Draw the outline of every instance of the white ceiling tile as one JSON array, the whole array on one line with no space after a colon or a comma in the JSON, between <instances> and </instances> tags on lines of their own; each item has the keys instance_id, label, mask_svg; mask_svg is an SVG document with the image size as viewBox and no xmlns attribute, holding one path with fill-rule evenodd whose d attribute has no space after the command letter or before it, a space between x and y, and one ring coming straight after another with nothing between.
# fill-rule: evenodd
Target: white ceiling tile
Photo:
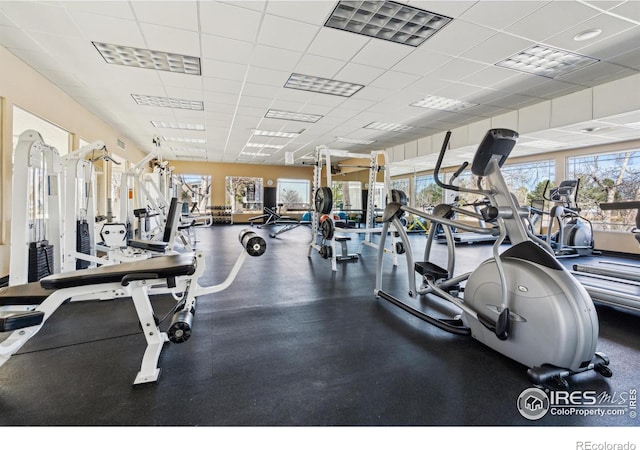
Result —
<instances>
[{"instance_id":1,"label":"white ceiling tile","mask_svg":"<svg viewBox=\"0 0 640 450\"><path fill-rule=\"evenodd\" d=\"M443 15L455 18L461 15L476 3L475 1L464 1L460 0L452 1L440 1L418 0L407 0L406 3L417 8Z\"/></svg>"},{"instance_id":2,"label":"white ceiling tile","mask_svg":"<svg viewBox=\"0 0 640 450\"><path fill-rule=\"evenodd\" d=\"M618 65L605 62L599 62L588 67L574 71L557 78L558 80L570 83L579 84L585 86L593 86L596 80L606 76L608 77L615 76L616 73L622 72L626 72L626 68Z\"/></svg>"},{"instance_id":3,"label":"white ceiling tile","mask_svg":"<svg viewBox=\"0 0 640 450\"><path fill-rule=\"evenodd\" d=\"M209 76L214 76L217 78L232 80L241 80L243 79L248 68L248 65L209 59L204 59L201 61L202 69L202 75Z\"/></svg>"},{"instance_id":4,"label":"white ceiling tile","mask_svg":"<svg viewBox=\"0 0 640 450\"><path fill-rule=\"evenodd\" d=\"M142 23L148 23L192 31L198 31L199 27L198 18L198 3L190 1L132 1L131 5L134 10L137 20Z\"/></svg>"},{"instance_id":5,"label":"white ceiling tile","mask_svg":"<svg viewBox=\"0 0 640 450\"><path fill-rule=\"evenodd\" d=\"M81 36L75 22L68 13L66 9L56 4L52 4L45 2L0 1L0 10L14 23L19 24L19 28L29 31L79 37Z\"/></svg>"},{"instance_id":6,"label":"white ceiling tile","mask_svg":"<svg viewBox=\"0 0 640 450\"><path fill-rule=\"evenodd\" d=\"M248 82L266 85L283 87L290 76L290 72L286 72L282 71L258 67L250 67L246 80Z\"/></svg>"},{"instance_id":7,"label":"white ceiling tile","mask_svg":"<svg viewBox=\"0 0 640 450\"><path fill-rule=\"evenodd\" d=\"M323 27L316 35L308 49L308 53L311 54L349 61L358 53L371 38L360 35L331 28Z\"/></svg>"},{"instance_id":8,"label":"white ceiling tile","mask_svg":"<svg viewBox=\"0 0 640 450\"><path fill-rule=\"evenodd\" d=\"M580 53L587 54L593 57L603 59L608 59L621 54L638 48L638 42L640 39L640 26L638 26L620 33L605 40L599 41L580 48Z\"/></svg>"},{"instance_id":9,"label":"white ceiling tile","mask_svg":"<svg viewBox=\"0 0 640 450\"><path fill-rule=\"evenodd\" d=\"M464 99L471 98L479 92L484 91L485 89L470 85L458 83L454 83L444 87L444 88L433 91L435 95L451 99Z\"/></svg>"},{"instance_id":10,"label":"white ceiling tile","mask_svg":"<svg viewBox=\"0 0 640 450\"><path fill-rule=\"evenodd\" d=\"M429 51L418 51L416 50L408 55L392 67L395 70L401 72L409 73L423 76L451 60L451 56L441 54Z\"/></svg>"},{"instance_id":11,"label":"white ceiling tile","mask_svg":"<svg viewBox=\"0 0 640 450\"><path fill-rule=\"evenodd\" d=\"M389 69L414 50L414 48L409 46L377 39L371 39L357 54L352 60L353 62L385 69Z\"/></svg>"},{"instance_id":12,"label":"white ceiling tile","mask_svg":"<svg viewBox=\"0 0 640 450\"><path fill-rule=\"evenodd\" d=\"M640 48L638 48L609 59L608 61L612 63L621 65L625 67L630 67L636 69L640 69Z\"/></svg>"},{"instance_id":13,"label":"white ceiling tile","mask_svg":"<svg viewBox=\"0 0 640 450\"><path fill-rule=\"evenodd\" d=\"M587 55L589 55L588 49L585 45L591 46L599 42L604 41L624 31L637 26L628 22L605 14L601 14L596 17L569 28L549 38L544 40L544 43L554 47L563 49ZM584 42L573 40L578 33L593 29L601 29L602 33L594 39ZM580 49L584 48L584 52Z\"/></svg>"},{"instance_id":14,"label":"white ceiling tile","mask_svg":"<svg viewBox=\"0 0 640 450\"><path fill-rule=\"evenodd\" d=\"M249 9L260 12L264 12L266 10L266 6L268 2L267 0L231 0L229 1L225 0L221 2L224 3L235 6Z\"/></svg>"},{"instance_id":15,"label":"white ceiling tile","mask_svg":"<svg viewBox=\"0 0 640 450\"><path fill-rule=\"evenodd\" d=\"M345 61L319 56L305 54L295 68L295 72L300 74L311 75L326 78L333 79L336 75L345 65ZM348 80L339 80L343 82Z\"/></svg>"},{"instance_id":16,"label":"white ceiling tile","mask_svg":"<svg viewBox=\"0 0 640 450\"><path fill-rule=\"evenodd\" d=\"M28 33L15 27L0 26L0 45L13 50L18 49L27 52L40 52L42 47L34 40L31 37Z\"/></svg>"},{"instance_id":17,"label":"white ceiling tile","mask_svg":"<svg viewBox=\"0 0 640 450\"><path fill-rule=\"evenodd\" d=\"M488 39L496 34L495 30L460 20L454 20L448 24L420 46L419 49L452 56L458 56L470 49L479 43Z\"/></svg>"},{"instance_id":18,"label":"white ceiling tile","mask_svg":"<svg viewBox=\"0 0 640 450\"><path fill-rule=\"evenodd\" d=\"M155 72L165 86L183 87L191 89L202 89L202 77L195 75L188 75L180 73L177 73L162 71L144 70L144 72Z\"/></svg>"},{"instance_id":19,"label":"white ceiling tile","mask_svg":"<svg viewBox=\"0 0 640 450\"><path fill-rule=\"evenodd\" d=\"M242 82L235 80L228 80L217 78L203 76L203 82L204 92L209 91L232 94L239 94L242 89Z\"/></svg>"},{"instance_id":20,"label":"white ceiling tile","mask_svg":"<svg viewBox=\"0 0 640 450\"><path fill-rule=\"evenodd\" d=\"M205 34L201 34L202 58L216 59L224 61L240 63L246 63L250 62L253 49L252 43Z\"/></svg>"},{"instance_id":21,"label":"white ceiling tile","mask_svg":"<svg viewBox=\"0 0 640 450\"><path fill-rule=\"evenodd\" d=\"M101 1L97 0L81 1L77 1L73 0L60 2L61 5L66 7L70 11L76 11L89 13L107 17L114 17L123 19L136 20L129 1L109 0Z\"/></svg>"},{"instance_id":22,"label":"white ceiling tile","mask_svg":"<svg viewBox=\"0 0 640 450\"><path fill-rule=\"evenodd\" d=\"M226 3L218 2L200 2L200 24L202 33L226 37L227 38L255 42L260 24L262 14L252 10Z\"/></svg>"},{"instance_id":23,"label":"white ceiling tile","mask_svg":"<svg viewBox=\"0 0 640 450\"><path fill-rule=\"evenodd\" d=\"M140 28L147 43L149 49L182 54L196 57L200 55L200 41L198 33L190 31L181 30L174 28L149 24L140 24Z\"/></svg>"},{"instance_id":24,"label":"white ceiling tile","mask_svg":"<svg viewBox=\"0 0 640 450\"><path fill-rule=\"evenodd\" d=\"M542 41L565 30L589 19L599 14L599 12L589 7L577 2L559 1L552 1L504 30L517 36L537 41Z\"/></svg>"},{"instance_id":25,"label":"white ceiling tile","mask_svg":"<svg viewBox=\"0 0 640 450\"><path fill-rule=\"evenodd\" d=\"M243 106L255 108L261 108L266 111L270 106L272 102L270 99L245 95L242 95L239 104Z\"/></svg>"},{"instance_id":26,"label":"white ceiling tile","mask_svg":"<svg viewBox=\"0 0 640 450\"><path fill-rule=\"evenodd\" d=\"M444 80L441 80L426 76L421 78L407 88L419 95L423 96L432 94L436 91L445 87L452 84L452 82Z\"/></svg>"},{"instance_id":27,"label":"white ceiling tile","mask_svg":"<svg viewBox=\"0 0 640 450\"><path fill-rule=\"evenodd\" d=\"M265 15L263 20L258 39L259 43L285 49L297 51L305 51L320 29L320 27L270 15Z\"/></svg>"},{"instance_id":28,"label":"white ceiling tile","mask_svg":"<svg viewBox=\"0 0 640 450\"><path fill-rule=\"evenodd\" d=\"M331 1L323 1L307 0L305 1L282 1L268 2L266 12L273 15L321 26L323 25L335 7L335 3Z\"/></svg>"},{"instance_id":29,"label":"white ceiling tile","mask_svg":"<svg viewBox=\"0 0 640 450\"><path fill-rule=\"evenodd\" d=\"M428 73L428 76L432 78L454 81L457 81L471 74L473 74L487 67L485 64L483 64L467 60L459 59L454 59L449 62Z\"/></svg>"},{"instance_id":30,"label":"white ceiling tile","mask_svg":"<svg viewBox=\"0 0 640 450\"><path fill-rule=\"evenodd\" d=\"M400 72L391 71L387 71L370 84L372 86L385 89L392 89L401 90L410 84L416 81L420 78L418 75L409 74Z\"/></svg>"},{"instance_id":31,"label":"white ceiling tile","mask_svg":"<svg viewBox=\"0 0 640 450\"><path fill-rule=\"evenodd\" d=\"M348 63L335 75L337 79L353 83L368 85L379 76L384 73L384 69L364 65L353 63Z\"/></svg>"},{"instance_id":32,"label":"white ceiling tile","mask_svg":"<svg viewBox=\"0 0 640 450\"><path fill-rule=\"evenodd\" d=\"M140 48L146 48L146 44L138 25L135 21L131 20L73 11L71 13L83 35L88 40Z\"/></svg>"},{"instance_id":33,"label":"white ceiling tile","mask_svg":"<svg viewBox=\"0 0 640 450\"><path fill-rule=\"evenodd\" d=\"M91 43L91 42L81 38L61 35L54 35L36 32L30 32L31 38L35 40L45 52L57 58L73 59L74 58L87 58L104 61L102 57Z\"/></svg>"},{"instance_id":34,"label":"white ceiling tile","mask_svg":"<svg viewBox=\"0 0 640 450\"><path fill-rule=\"evenodd\" d=\"M498 30L502 30L515 22L524 18L531 13L545 5L548 1L528 1L524 0L518 1L502 1L490 0L488 1L478 1L460 16L461 19Z\"/></svg>"},{"instance_id":35,"label":"white ceiling tile","mask_svg":"<svg viewBox=\"0 0 640 450\"><path fill-rule=\"evenodd\" d=\"M609 9L609 12L631 19L636 21L640 21L640 3L637 1L626 1L613 8Z\"/></svg>"},{"instance_id":36,"label":"white ceiling tile","mask_svg":"<svg viewBox=\"0 0 640 450\"><path fill-rule=\"evenodd\" d=\"M513 36L504 33L500 33L491 37L485 41L465 52L461 56L465 58L490 64L494 64L531 46L534 42Z\"/></svg>"},{"instance_id":37,"label":"white ceiling tile","mask_svg":"<svg viewBox=\"0 0 640 450\"><path fill-rule=\"evenodd\" d=\"M352 98L372 101L376 102L381 101L391 96L396 94L396 91L392 89L384 89L372 86L366 86L356 93Z\"/></svg>"},{"instance_id":38,"label":"white ceiling tile","mask_svg":"<svg viewBox=\"0 0 640 450\"><path fill-rule=\"evenodd\" d=\"M266 98L271 99L275 98L282 90L282 86L266 86L266 85L249 82L244 84L243 95Z\"/></svg>"},{"instance_id":39,"label":"white ceiling tile","mask_svg":"<svg viewBox=\"0 0 640 450\"><path fill-rule=\"evenodd\" d=\"M489 87L493 85L510 79L517 76L515 72L498 66L488 66L480 70L461 79L462 82L481 87Z\"/></svg>"},{"instance_id":40,"label":"white ceiling tile","mask_svg":"<svg viewBox=\"0 0 640 450\"><path fill-rule=\"evenodd\" d=\"M255 45L251 59L251 65L259 67L289 71L293 71L295 67L303 56L303 53L262 45Z\"/></svg>"}]
</instances>

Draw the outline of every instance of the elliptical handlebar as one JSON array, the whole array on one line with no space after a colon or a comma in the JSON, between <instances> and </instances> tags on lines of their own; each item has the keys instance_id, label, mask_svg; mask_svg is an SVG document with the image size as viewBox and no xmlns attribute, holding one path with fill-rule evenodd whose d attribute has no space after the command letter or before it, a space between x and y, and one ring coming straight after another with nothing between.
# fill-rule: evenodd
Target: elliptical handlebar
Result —
<instances>
[{"instance_id":1,"label":"elliptical handlebar","mask_svg":"<svg viewBox=\"0 0 640 450\"><path fill-rule=\"evenodd\" d=\"M463 192L481 195L488 195L490 192L480 189L474 189L464 188L448 183L444 183L439 176L441 167L448 144L452 133L451 131L447 131L434 169L434 174L433 174L435 183L441 188L458 192ZM452 177L452 181L459 177L469 164L466 160L454 173Z\"/></svg>"}]
</instances>

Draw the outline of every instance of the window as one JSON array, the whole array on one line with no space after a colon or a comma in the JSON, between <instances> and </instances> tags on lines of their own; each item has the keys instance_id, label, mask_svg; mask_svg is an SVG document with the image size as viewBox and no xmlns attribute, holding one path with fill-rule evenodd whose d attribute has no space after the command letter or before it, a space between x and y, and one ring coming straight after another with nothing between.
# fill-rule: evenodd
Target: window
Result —
<instances>
[{"instance_id":1,"label":"window","mask_svg":"<svg viewBox=\"0 0 640 450\"><path fill-rule=\"evenodd\" d=\"M263 178L248 177L226 176L226 206L230 206L233 213L237 213L263 211Z\"/></svg>"},{"instance_id":2,"label":"window","mask_svg":"<svg viewBox=\"0 0 640 450\"><path fill-rule=\"evenodd\" d=\"M362 211L363 207L362 202L362 187L361 182L357 181L332 181L333 206L333 210L346 211L354 211L352 210Z\"/></svg>"},{"instance_id":3,"label":"window","mask_svg":"<svg viewBox=\"0 0 640 450\"><path fill-rule=\"evenodd\" d=\"M635 225L636 210L622 211L600 211L599 203L608 202L631 201L640 199L640 151L629 150L624 152L574 157L567 158L567 175L569 179L580 179L577 204L581 209L581 214L593 223L594 228L604 230L614 230L627 231Z\"/></svg>"},{"instance_id":4,"label":"window","mask_svg":"<svg viewBox=\"0 0 640 450\"><path fill-rule=\"evenodd\" d=\"M516 197L521 206L531 205L531 201L539 201L543 199L543 192L547 180L555 180L555 165L553 160L545 160L543 161L504 165L502 170L503 175L510 190Z\"/></svg>"},{"instance_id":5,"label":"window","mask_svg":"<svg viewBox=\"0 0 640 450\"><path fill-rule=\"evenodd\" d=\"M416 208L426 210L431 208L443 202L443 189L436 184L433 175L422 175L414 177L414 204Z\"/></svg>"},{"instance_id":6,"label":"window","mask_svg":"<svg viewBox=\"0 0 640 450\"><path fill-rule=\"evenodd\" d=\"M176 195L179 201L183 202L183 212L197 214L195 213L203 214L207 212L207 208L211 205L211 176L195 175L177 175L174 185L178 191Z\"/></svg>"},{"instance_id":7,"label":"window","mask_svg":"<svg viewBox=\"0 0 640 450\"><path fill-rule=\"evenodd\" d=\"M45 143L56 148L56 149L61 156L70 152L70 133L63 129L14 105L13 110L13 148L15 149L20 134L25 131L31 129L40 133Z\"/></svg>"},{"instance_id":8,"label":"window","mask_svg":"<svg viewBox=\"0 0 640 450\"><path fill-rule=\"evenodd\" d=\"M374 207L380 209L384 209L386 205L386 192L384 183L380 182L375 182L373 187L374 191Z\"/></svg>"},{"instance_id":9,"label":"window","mask_svg":"<svg viewBox=\"0 0 640 450\"><path fill-rule=\"evenodd\" d=\"M391 180L390 188L393 190L399 190L403 192L407 195L407 199L409 197L410 193L410 182L409 178L401 178L399 179L395 179Z\"/></svg>"},{"instance_id":10,"label":"window","mask_svg":"<svg viewBox=\"0 0 640 450\"><path fill-rule=\"evenodd\" d=\"M310 180L284 179L278 179L277 184L277 203L283 205L283 211L310 210Z\"/></svg>"}]
</instances>

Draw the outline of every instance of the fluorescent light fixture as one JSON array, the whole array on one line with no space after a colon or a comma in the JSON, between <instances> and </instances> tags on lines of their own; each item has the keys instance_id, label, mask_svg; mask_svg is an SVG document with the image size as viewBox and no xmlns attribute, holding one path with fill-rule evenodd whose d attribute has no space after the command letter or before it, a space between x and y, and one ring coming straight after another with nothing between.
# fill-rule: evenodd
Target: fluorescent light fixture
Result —
<instances>
[{"instance_id":1,"label":"fluorescent light fixture","mask_svg":"<svg viewBox=\"0 0 640 450\"><path fill-rule=\"evenodd\" d=\"M136 103L140 105L149 106L167 107L172 108L179 109L204 110L204 105L202 101L196 101L163 97L151 96L136 94L131 94Z\"/></svg>"},{"instance_id":2,"label":"fluorescent light fixture","mask_svg":"<svg viewBox=\"0 0 640 450\"><path fill-rule=\"evenodd\" d=\"M243 151L239 153L241 154L239 155L250 156L261 156L268 157L272 155L258 152L247 152Z\"/></svg>"},{"instance_id":3,"label":"fluorescent light fixture","mask_svg":"<svg viewBox=\"0 0 640 450\"><path fill-rule=\"evenodd\" d=\"M318 115L298 113L294 112L284 111L269 109L265 115L266 118L270 118L277 119L297 121L314 123L324 116Z\"/></svg>"},{"instance_id":4,"label":"fluorescent light fixture","mask_svg":"<svg viewBox=\"0 0 640 450\"><path fill-rule=\"evenodd\" d=\"M411 106L434 109L438 110L453 111L455 112L467 109L478 105L476 104L458 100L435 96L428 96L409 105Z\"/></svg>"},{"instance_id":5,"label":"fluorescent light fixture","mask_svg":"<svg viewBox=\"0 0 640 450\"><path fill-rule=\"evenodd\" d=\"M201 138L179 137L166 137L162 136L163 140L171 142L187 143L192 144L206 144L206 139Z\"/></svg>"},{"instance_id":6,"label":"fluorescent light fixture","mask_svg":"<svg viewBox=\"0 0 640 450\"><path fill-rule=\"evenodd\" d=\"M338 137L337 139L336 137L336 142L341 143L351 144L364 145L368 145L372 144L377 141L373 140L369 140L355 139L342 137Z\"/></svg>"},{"instance_id":7,"label":"fluorescent light fixture","mask_svg":"<svg viewBox=\"0 0 640 450\"><path fill-rule=\"evenodd\" d=\"M392 1L348 1L343 0L337 4L324 26L352 32L363 35L416 47L420 45L452 20L452 18L417 8Z\"/></svg>"},{"instance_id":8,"label":"fluorescent light fixture","mask_svg":"<svg viewBox=\"0 0 640 450\"><path fill-rule=\"evenodd\" d=\"M284 86L286 88L290 88L319 93L341 96L346 97L350 97L364 87L363 85L346 82L330 79L307 75L292 73Z\"/></svg>"},{"instance_id":9,"label":"fluorescent light fixture","mask_svg":"<svg viewBox=\"0 0 640 450\"><path fill-rule=\"evenodd\" d=\"M496 64L498 66L508 68L550 78L555 78L600 61L599 59L594 58L537 44Z\"/></svg>"},{"instance_id":10,"label":"fluorescent light fixture","mask_svg":"<svg viewBox=\"0 0 640 450\"><path fill-rule=\"evenodd\" d=\"M107 63L126 66L197 75L201 75L200 57L196 57L145 49L98 42L92 42Z\"/></svg>"},{"instance_id":11,"label":"fluorescent light fixture","mask_svg":"<svg viewBox=\"0 0 640 450\"><path fill-rule=\"evenodd\" d=\"M537 148L548 149L556 149L563 148L568 146L568 144L560 142L548 140L537 140L528 142L523 142L519 145Z\"/></svg>"},{"instance_id":12,"label":"fluorescent light fixture","mask_svg":"<svg viewBox=\"0 0 640 450\"><path fill-rule=\"evenodd\" d=\"M165 128L186 130L195 131L205 131L205 126L206 125L202 124L179 123L160 121L151 121L152 125L157 128Z\"/></svg>"},{"instance_id":13,"label":"fluorescent light fixture","mask_svg":"<svg viewBox=\"0 0 640 450\"><path fill-rule=\"evenodd\" d=\"M400 132L407 131L413 128L412 126L408 126L400 124L392 123L387 123L373 122L363 127L365 128L378 130L385 131L391 131Z\"/></svg>"},{"instance_id":14,"label":"fluorescent light fixture","mask_svg":"<svg viewBox=\"0 0 640 450\"><path fill-rule=\"evenodd\" d=\"M267 144L261 143L247 143L245 146L247 147L258 148L280 149L284 147L284 145Z\"/></svg>"},{"instance_id":15,"label":"fluorescent light fixture","mask_svg":"<svg viewBox=\"0 0 640 450\"><path fill-rule=\"evenodd\" d=\"M176 153L194 153L199 154L206 153L206 149L205 148L185 147L170 147L171 150Z\"/></svg>"},{"instance_id":16,"label":"fluorescent light fixture","mask_svg":"<svg viewBox=\"0 0 640 450\"><path fill-rule=\"evenodd\" d=\"M257 136L277 137L286 138L295 138L297 137L302 133L298 132L289 132L273 131L269 131L254 129L253 134Z\"/></svg>"}]
</instances>

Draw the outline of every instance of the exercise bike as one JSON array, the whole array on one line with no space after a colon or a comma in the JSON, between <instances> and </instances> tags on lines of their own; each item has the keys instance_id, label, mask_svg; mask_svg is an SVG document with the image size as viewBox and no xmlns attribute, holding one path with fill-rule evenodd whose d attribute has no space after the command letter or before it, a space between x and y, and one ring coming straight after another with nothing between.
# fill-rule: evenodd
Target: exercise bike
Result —
<instances>
[{"instance_id":1,"label":"exercise bike","mask_svg":"<svg viewBox=\"0 0 640 450\"><path fill-rule=\"evenodd\" d=\"M509 191L500 169L516 143L519 134L507 129L493 129L488 131L478 148L471 166L472 173L481 178L476 189L461 188L440 182L439 172L451 133L447 132L434 172L436 183L445 189L482 195L489 198L491 205L487 210L487 218L495 220L499 234L493 246L493 257L483 262L472 272L454 277L449 268L442 268L429 261L414 264L408 236L402 227L398 226L400 217L407 212L441 224L447 229L453 227L473 230L473 226L436 215L431 215L397 202L389 203L384 211L380 247L384 249L384 243L390 224L394 224L404 245L410 280L414 270L418 270L432 294L453 304L460 310L460 314L450 318L438 318L420 311L383 290L383 253L378 251L375 296L388 301L415 316L446 331L461 335L470 335L491 348L528 367L527 375L534 384L565 388L569 386L565 377L592 369L606 377L612 376L607 356L596 352L599 327L595 308L589 294L556 259L546 244L529 233L522 219L529 211L519 207ZM500 254L500 246L508 235L512 246ZM410 291L416 286L410 285Z\"/></svg>"}]
</instances>

